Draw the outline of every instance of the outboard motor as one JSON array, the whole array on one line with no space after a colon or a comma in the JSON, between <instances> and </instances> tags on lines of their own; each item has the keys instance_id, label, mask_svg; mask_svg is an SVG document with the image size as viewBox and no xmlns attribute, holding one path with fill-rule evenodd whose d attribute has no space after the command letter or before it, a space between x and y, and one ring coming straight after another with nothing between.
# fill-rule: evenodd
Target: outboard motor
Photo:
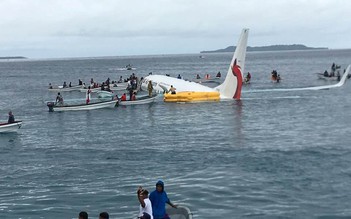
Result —
<instances>
[{"instance_id":1,"label":"outboard motor","mask_svg":"<svg viewBox=\"0 0 351 219\"><path fill-rule=\"evenodd\" d=\"M54 107L55 103L53 102L47 102L47 105L49 109L49 112L54 112Z\"/></svg>"}]
</instances>

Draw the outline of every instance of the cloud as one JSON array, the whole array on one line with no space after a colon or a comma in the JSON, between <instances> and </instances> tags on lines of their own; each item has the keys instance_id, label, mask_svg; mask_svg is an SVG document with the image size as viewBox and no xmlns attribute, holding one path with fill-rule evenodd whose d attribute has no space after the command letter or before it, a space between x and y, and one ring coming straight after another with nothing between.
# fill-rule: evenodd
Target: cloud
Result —
<instances>
[{"instance_id":1,"label":"cloud","mask_svg":"<svg viewBox=\"0 0 351 219\"><path fill-rule=\"evenodd\" d=\"M0 4L0 12L2 16L0 23L0 55L7 55L10 50L25 51L30 56L37 56L44 57L50 53L38 54L42 49L66 56L103 54L105 49L107 56L115 48L121 56L135 50L137 54L149 54L153 52L173 53L180 52L196 52L209 49L218 46L226 47L235 43L242 28L250 27L249 45L256 45L303 43L312 46L322 46L342 48L351 48L351 43L348 36L350 32L348 15L351 2L340 0L286 0L282 1L270 0L265 1L255 0L194 0L190 1L180 0L158 0L148 1L126 0L57 0L2 0ZM72 53L68 50L63 51L66 47L71 49ZM330 40L336 37L343 40ZM28 48L34 49L31 55ZM150 49L148 45L159 48ZM148 44L142 47L137 45Z\"/></svg>"}]
</instances>

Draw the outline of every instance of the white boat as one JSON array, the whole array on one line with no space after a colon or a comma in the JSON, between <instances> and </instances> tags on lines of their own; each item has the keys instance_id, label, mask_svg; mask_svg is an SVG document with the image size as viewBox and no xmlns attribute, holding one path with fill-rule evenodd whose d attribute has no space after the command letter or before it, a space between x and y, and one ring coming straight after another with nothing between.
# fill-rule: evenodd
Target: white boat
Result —
<instances>
[{"instance_id":1,"label":"white boat","mask_svg":"<svg viewBox=\"0 0 351 219\"><path fill-rule=\"evenodd\" d=\"M95 103L84 104L66 105L55 105L55 103L53 102L47 102L47 106L49 107L49 111L52 112L57 111L55 112L62 111L70 111L87 110L91 110L105 108L114 108L118 100L107 100L109 101L93 102Z\"/></svg>"},{"instance_id":2,"label":"white boat","mask_svg":"<svg viewBox=\"0 0 351 219\"><path fill-rule=\"evenodd\" d=\"M115 94L111 92L107 91L97 91L98 98L102 98L103 99L108 98L112 99Z\"/></svg>"},{"instance_id":3,"label":"white boat","mask_svg":"<svg viewBox=\"0 0 351 219\"><path fill-rule=\"evenodd\" d=\"M133 105L148 104L154 102L157 96L157 94L153 94L152 97L147 96L149 95L137 97L137 99L133 101L128 100L126 101L119 101L119 105L127 106L128 105Z\"/></svg>"},{"instance_id":4,"label":"white boat","mask_svg":"<svg viewBox=\"0 0 351 219\"><path fill-rule=\"evenodd\" d=\"M0 133L15 132L20 128L21 128L22 124L22 121L16 121L13 123L0 123Z\"/></svg>"},{"instance_id":5,"label":"white boat","mask_svg":"<svg viewBox=\"0 0 351 219\"><path fill-rule=\"evenodd\" d=\"M328 81L340 81L341 77L342 76L334 76L328 77L330 76L325 76L324 73L317 73L318 79L320 79Z\"/></svg>"},{"instance_id":6,"label":"white boat","mask_svg":"<svg viewBox=\"0 0 351 219\"><path fill-rule=\"evenodd\" d=\"M177 206L177 208L172 208L168 206L167 205L166 212L171 219L192 219L193 217L193 215L188 207L182 206Z\"/></svg>"},{"instance_id":7,"label":"white boat","mask_svg":"<svg viewBox=\"0 0 351 219\"><path fill-rule=\"evenodd\" d=\"M49 89L49 91L60 92L73 91L77 91L83 88L83 85L74 85L76 86L66 87L65 88L62 86L53 86L49 87L48 91Z\"/></svg>"}]
</instances>

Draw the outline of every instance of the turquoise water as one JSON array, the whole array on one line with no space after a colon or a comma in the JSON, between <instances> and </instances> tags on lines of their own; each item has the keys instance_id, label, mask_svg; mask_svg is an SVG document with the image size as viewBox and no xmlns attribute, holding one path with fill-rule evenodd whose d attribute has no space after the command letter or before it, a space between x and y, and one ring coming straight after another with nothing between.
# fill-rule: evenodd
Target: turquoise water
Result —
<instances>
[{"instance_id":1,"label":"turquoise water","mask_svg":"<svg viewBox=\"0 0 351 219\"><path fill-rule=\"evenodd\" d=\"M342 88L332 90L259 93L243 93L242 101L226 101L215 103L198 103L188 104L164 103L161 97L153 104L90 111L49 113L45 101L55 99L55 94L47 91L48 83L61 84L65 81L76 84L79 78L86 82L92 77L98 81L128 76L133 72L140 76L146 76L150 72L157 74L183 75L186 79L209 73L214 75L219 71L226 73L232 54L206 54L204 59L200 59L198 54L192 55L125 57L53 60L4 61L0 62L1 89L0 94L0 121L5 121L10 108L14 113L15 118L24 122L18 134L0 134L0 218L77 218L79 211L86 210L91 218L97 218L100 211L108 211L112 218L131 218L139 212L135 189L140 185L152 191L158 179L164 180L169 197L175 204L187 205L196 218L351 218L350 192L351 176L350 159L351 85L347 82ZM333 61L345 68L351 63L351 50L326 50L322 51L248 53L245 72L250 71L252 75L252 83L244 87L244 91L255 89L285 88L324 85L332 83L317 79L316 72L328 71ZM270 73L275 68L282 77L282 83L276 84L270 82ZM64 94L65 99L86 97L84 93L73 92ZM116 71L129 63L136 67L135 71Z\"/></svg>"}]
</instances>

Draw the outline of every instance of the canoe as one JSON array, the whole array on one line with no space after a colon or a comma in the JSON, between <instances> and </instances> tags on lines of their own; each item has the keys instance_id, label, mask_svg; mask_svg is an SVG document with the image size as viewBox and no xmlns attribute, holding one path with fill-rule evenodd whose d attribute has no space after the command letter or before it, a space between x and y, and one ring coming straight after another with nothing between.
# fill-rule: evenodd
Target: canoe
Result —
<instances>
[{"instance_id":1,"label":"canoe","mask_svg":"<svg viewBox=\"0 0 351 219\"><path fill-rule=\"evenodd\" d=\"M182 206L177 206L177 208L173 208L168 206L167 205L166 212L169 216L172 219L192 219L193 217L193 215L188 207Z\"/></svg>"},{"instance_id":2,"label":"canoe","mask_svg":"<svg viewBox=\"0 0 351 219\"><path fill-rule=\"evenodd\" d=\"M105 108L114 108L118 100L110 100L108 101L96 102L87 104L83 103L85 104L66 105L55 105L55 103L53 102L47 102L47 106L48 106L50 112L52 112L57 111L55 112L62 111L72 111L87 110L91 110Z\"/></svg>"},{"instance_id":3,"label":"canoe","mask_svg":"<svg viewBox=\"0 0 351 219\"><path fill-rule=\"evenodd\" d=\"M220 99L220 93L218 92L212 91L214 92L196 92L192 91L194 92L177 92L176 94L172 94L170 93L164 94L164 101L167 102L193 102L212 101L219 101Z\"/></svg>"},{"instance_id":4,"label":"canoe","mask_svg":"<svg viewBox=\"0 0 351 219\"><path fill-rule=\"evenodd\" d=\"M126 101L119 101L119 105L123 105L125 106L129 105L133 105L148 104L154 102L157 96L157 94L153 94L155 95L152 95L152 97L147 96L143 96L137 97L137 99L133 101L128 100Z\"/></svg>"},{"instance_id":5,"label":"canoe","mask_svg":"<svg viewBox=\"0 0 351 219\"><path fill-rule=\"evenodd\" d=\"M22 124L22 121L16 121L13 123L0 123L0 133L15 132L20 128L21 128Z\"/></svg>"}]
</instances>

